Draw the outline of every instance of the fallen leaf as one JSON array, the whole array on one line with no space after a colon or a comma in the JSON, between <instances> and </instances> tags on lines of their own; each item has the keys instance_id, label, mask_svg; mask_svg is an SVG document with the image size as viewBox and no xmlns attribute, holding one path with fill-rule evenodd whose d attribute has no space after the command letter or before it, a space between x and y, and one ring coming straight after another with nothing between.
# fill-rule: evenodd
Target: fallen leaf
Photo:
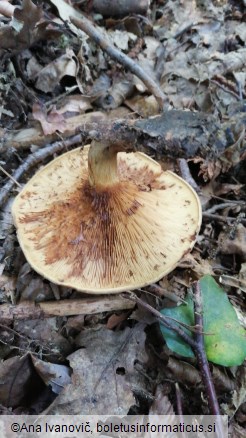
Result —
<instances>
[{"instance_id":1,"label":"fallen leaf","mask_svg":"<svg viewBox=\"0 0 246 438\"><path fill-rule=\"evenodd\" d=\"M46 357L49 357L50 360L57 360L57 356L60 357L65 357L71 352L72 348L68 340L59 333L58 319L54 317L55 318L49 318L45 320L16 320L14 323L14 329L19 333L25 336L27 341L35 341L35 344L38 345L41 350L46 352Z\"/></svg>"},{"instance_id":2,"label":"fallen leaf","mask_svg":"<svg viewBox=\"0 0 246 438\"><path fill-rule=\"evenodd\" d=\"M70 95L72 96L68 96L58 105L60 106L57 105L56 113L58 114L62 114L65 118L67 116L70 117L72 113L72 115L81 114L88 110L88 109L92 109L92 105L91 105L89 97L80 95Z\"/></svg>"},{"instance_id":3,"label":"fallen leaf","mask_svg":"<svg viewBox=\"0 0 246 438\"><path fill-rule=\"evenodd\" d=\"M213 270L212 261L208 259L202 259L200 255L197 253L190 254L192 253L185 255L185 256L179 263L179 267L187 269L189 269L195 272L197 276L197 278L201 278L204 275L208 274L213 275Z\"/></svg>"},{"instance_id":4,"label":"fallen leaf","mask_svg":"<svg viewBox=\"0 0 246 438\"><path fill-rule=\"evenodd\" d=\"M133 98L129 99L128 99L124 102L126 106L127 106L133 111L137 113L141 116L145 118L156 115L159 113L158 103L157 102L153 95L149 96L134 96Z\"/></svg>"},{"instance_id":5,"label":"fallen leaf","mask_svg":"<svg viewBox=\"0 0 246 438\"><path fill-rule=\"evenodd\" d=\"M191 364L188 363L181 360L177 360L177 359L173 357L169 357L167 365L167 376L183 384L183 383L195 386L199 384L201 381L201 377L198 370Z\"/></svg>"},{"instance_id":6,"label":"fallen leaf","mask_svg":"<svg viewBox=\"0 0 246 438\"><path fill-rule=\"evenodd\" d=\"M130 312L122 312L119 314L113 314L109 317L107 322L106 327L111 330L118 326L124 321L127 319L130 314Z\"/></svg>"},{"instance_id":7,"label":"fallen leaf","mask_svg":"<svg viewBox=\"0 0 246 438\"><path fill-rule=\"evenodd\" d=\"M230 236L228 232L226 232L222 231L219 235L218 240L218 250L223 254L235 254L239 255L242 259L244 261L246 261L246 228L243 224L238 224L236 228L235 235L234 237Z\"/></svg>"},{"instance_id":8,"label":"fallen leaf","mask_svg":"<svg viewBox=\"0 0 246 438\"><path fill-rule=\"evenodd\" d=\"M33 111L32 111L34 119L39 121L41 124L44 135L48 135L52 134L57 131L62 132L63 132L67 129L66 122L66 121L63 115L58 113L57 111L53 109L49 114L47 114L44 108L40 104L36 103L33 106Z\"/></svg>"},{"instance_id":9,"label":"fallen leaf","mask_svg":"<svg viewBox=\"0 0 246 438\"><path fill-rule=\"evenodd\" d=\"M37 80L35 86L40 90L46 93L52 92L59 83L62 78L67 75L68 76L76 77L77 68L76 59L75 55L73 51L69 49L67 49L66 53L60 57L56 59L47 65L39 72Z\"/></svg>"},{"instance_id":10,"label":"fallen leaf","mask_svg":"<svg viewBox=\"0 0 246 438\"><path fill-rule=\"evenodd\" d=\"M161 385L158 385L155 394L155 398L150 408L149 415L175 415L175 413L172 405L167 395L163 394L163 391Z\"/></svg>"},{"instance_id":11,"label":"fallen leaf","mask_svg":"<svg viewBox=\"0 0 246 438\"><path fill-rule=\"evenodd\" d=\"M37 373L45 384L46 386L50 386L52 390L55 394L59 394L65 386L71 383L71 369L64 365L47 362L43 361L32 355L31 354L31 358L34 366Z\"/></svg>"},{"instance_id":12,"label":"fallen leaf","mask_svg":"<svg viewBox=\"0 0 246 438\"><path fill-rule=\"evenodd\" d=\"M28 354L22 357L16 356L8 359L0 363L0 378L1 382L0 389L0 403L5 406L15 408L19 406L25 406L31 403L35 397L34 395L36 390L36 397L38 396L38 392L40 389L40 381L39 376L35 373L33 365L30 359L30 355Z\"/></svg>"},{"instance_id":13,"label":"fallen leaf","mask_svg":"<svg viewBox=\"0 0 246 438\"><path fill-rule=\"evenodd\" d=\"M66 386L54 402L48 413L51 414L98 414L119 414L123 415L127 414L131 406L136 404L134 393L146 392L146 384L145 379L141 373L136 369L136 363L143 366L147 363L147 358L144 347L145 343L145 334L142 323L134 327L135 328L116 332L102 328L98 330L85 330L77 337L76 342L81 348L69 356L68 359L73 370L72 379L72 383Z\"/></svg>"},{"instance_id":14,"label":"fallen leaf","mask_svg":"<svg viewBox=\"0 0 246 438\"><path fill-rule=\"evenodd\" d=\"M117 47L121 50L126 51L128 50L129 42L132 41L136 41L137 37L137 36L132 33L124 31L114 30L115 31L110 31L108 34L109 39L114 43L116 47Z\"/></svg>"},{"instance_id":15,"label":"fallen leaf","mask_svg":"<svg viewBox=\"0 0 246 438\"><path fill-rule=\"evenodd\" d=\"M228 298L226 293L221 289L211 275L205 275L199 280L203 309L204 326L203 324L205 349L208 360L217 364L226 366L241 365L246 357L246 342L245 331L240 324L235 311ZM185 324L184 331L191 336L191 331L185 328L194 326L194 306L192 297L189 293L186 299L186 303L178 307L161 309L161 313L165 316L175 318L173 324L178 325L177 321ZM166 328L161 324L160 328L169 348L176 353L186 357L194 358L194 353L189 344L188 344L172 330Z\"/></svg>"},{"instance_id":16,"label":"fallen leaf","mask_svg":"<svg viewBox=\"0 0 246 438\"><path fill-rule=\"evenodd\" d=\"M50 21L41 21L43 14L42 8L40 6L36 6L31 0L23 0L22 7L15 7L12 20L9 25L4 26L0 28L0 48L19 51L27 48L42 39L46 39L59 36L62 32L50 26Z\"/></svg>"}]
</instances>

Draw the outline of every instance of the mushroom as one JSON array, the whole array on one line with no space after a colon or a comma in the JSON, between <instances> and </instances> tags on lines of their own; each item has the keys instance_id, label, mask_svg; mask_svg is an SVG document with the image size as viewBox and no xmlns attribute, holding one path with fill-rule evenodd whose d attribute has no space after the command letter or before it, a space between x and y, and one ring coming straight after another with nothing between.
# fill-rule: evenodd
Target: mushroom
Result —
<instances>
[{"instance_id":1,"label":"mushroom","mask_svg":"<svg viewBox=\"0 0 246 438\"><path fill-rule=\"evenodd\" d=\"M163 171L160 164L141 152L127 153L124 145L93 141L91 145L69 151L55 159L36 173L30 180L14 201L12 211L19 241L28 262L37 272L54 283L70 287L88 293L113 293L140 288L157 281L174 269L182 257L193 248L201 222L201 209L198 196L188 183L170 171Z\"/></svg>"}]
</instances>

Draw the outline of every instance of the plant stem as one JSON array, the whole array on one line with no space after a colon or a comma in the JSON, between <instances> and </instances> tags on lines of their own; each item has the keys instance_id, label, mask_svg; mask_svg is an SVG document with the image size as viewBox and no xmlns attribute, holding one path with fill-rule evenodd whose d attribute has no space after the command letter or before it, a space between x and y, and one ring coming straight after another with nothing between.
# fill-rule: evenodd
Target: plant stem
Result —
<instances>
[{"instance_id":1,"label":"plant stem","mask_svg":"<svg viewBox=\"0 0 246 438\"><path fill-rule=\"evenodd\" d=\"M187 344L191 346L196 355L198 364L206 392L210 409L212 415L218 416L217 423L217 429L216 434L218 438L223 438L223 426L220 415L220 411L218 402L206 354L204 345L203 328L202 305L201 293L199 284L197 281L193 287L194 292L195 326L196 330L194 339L186 333L179 327L157 310L131 292L126 291L126 297L134 301L156 316L163 325L177 333Z\"/></svg>"},{"instance_id":2,"label":"plant stem","mask_svg":"<svg viewBox=\"0 0 246 438\"><path fill-rule=\"evenodd\" d=\"M214 387L210 370L209 365L205 351L203 331L202 301L201 293L199 283L197 282L193 285L194 299L195 324L197 329L195 336L197 344L195 351L203 382L206 388L209 403L213 415L220 415L219 407Z\"/></svg>"},{"instance_id":3,"label":"plant stem","mask_svg":"<svg viewBox=\"0 0 246 438\"><path fill-rule=\"evenodd\" d=\"M128 291L124 292L126 293L122 293L122 296L124 296L128 299L135 301L135 302L149 311L156 316L163 325L170 329L174 331L188 344L195 350L197 347L196 341L194 340L186 333L179 327L175 324L168 318L160 313L160 312L139 298L133 293Z\"/></svg>"},{"instance_id":4,"label":"plant stem","mask_svg":"<svg viewBox=\"0 0 246 438\"><path fill-rule=\"evenodd\" d=\"M223 437L223 425L220 418L220 410L210 369L205 350L203 331L203 318L202 311L203 313L201 291L199 282L195 282L193 286L194 300L194 309L195 323L197 330L195 334L196 343L196 347L194 351L196 355L198 364L200 370L203 383L205 387L206 392L210 409L212 415L219 416L217 421L218 431L218 437Z\"/></svg>"}]
</instances>

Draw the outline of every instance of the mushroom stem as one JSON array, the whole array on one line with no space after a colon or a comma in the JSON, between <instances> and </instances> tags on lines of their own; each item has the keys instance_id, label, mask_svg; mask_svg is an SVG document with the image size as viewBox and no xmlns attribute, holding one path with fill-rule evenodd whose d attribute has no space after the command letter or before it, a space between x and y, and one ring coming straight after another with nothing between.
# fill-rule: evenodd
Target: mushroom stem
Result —
<instances>
[{"instance_id":1,"label":"mushroom stem","mask_svg":"<svg viewBox=\"0 0 246 438\"><path fill-rule=\"evenodd\" d=\"M95 187L106 186L110 186L115 184L119 182L117 171L117 154L120 150L119 145L111 144L108 142L102 142L92 141L88 156L88 172L89 182L91 186Z\"/></svg>"}]
</instances>

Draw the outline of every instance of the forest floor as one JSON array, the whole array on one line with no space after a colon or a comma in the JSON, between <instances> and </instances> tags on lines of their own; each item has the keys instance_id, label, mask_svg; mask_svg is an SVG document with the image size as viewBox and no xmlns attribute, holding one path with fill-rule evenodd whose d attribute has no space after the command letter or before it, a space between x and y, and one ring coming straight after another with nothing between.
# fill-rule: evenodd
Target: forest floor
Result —
<instances>
[{"instance_id":1,"label":"forest floor","mask_svg":"<svg viewBox=\"0 0 246 438\"><path fill-rule=\"evenodd\" d=\"M129 1L115 2L109 12L105 0L77 1L2 0L0 4L0 298L0 405L2 414L39 414L45 412L51 414L176 414L181 404L183 414L211 414L198 365L194 357L183 357L167 347L157 317L120 294L92 296L50 282L35 272L27 262L18 242L11 212L13 200L36 171L61 153L107 135L114 140L116 126L121 134L138 149L157 160L164 169L174 171L192 185L199 195L203 212L201 229L193 250L182 259L174 270L158 282L158 295L146 288L136 294L155 309L171 308L182 302L193 283L206 275L212 276L228 296L242 327L246 326L245 305L246 279L246 173L245 169L246 151L245 135L246 123L246 4L244 0ZM224 366L211 361L210 365L221 414L228 414L230 436L237 438L245 436L246 416L246 378L245 365ZM85 16L89 21L88 29L78 24Z\"/></svg>"}]
</instances>

